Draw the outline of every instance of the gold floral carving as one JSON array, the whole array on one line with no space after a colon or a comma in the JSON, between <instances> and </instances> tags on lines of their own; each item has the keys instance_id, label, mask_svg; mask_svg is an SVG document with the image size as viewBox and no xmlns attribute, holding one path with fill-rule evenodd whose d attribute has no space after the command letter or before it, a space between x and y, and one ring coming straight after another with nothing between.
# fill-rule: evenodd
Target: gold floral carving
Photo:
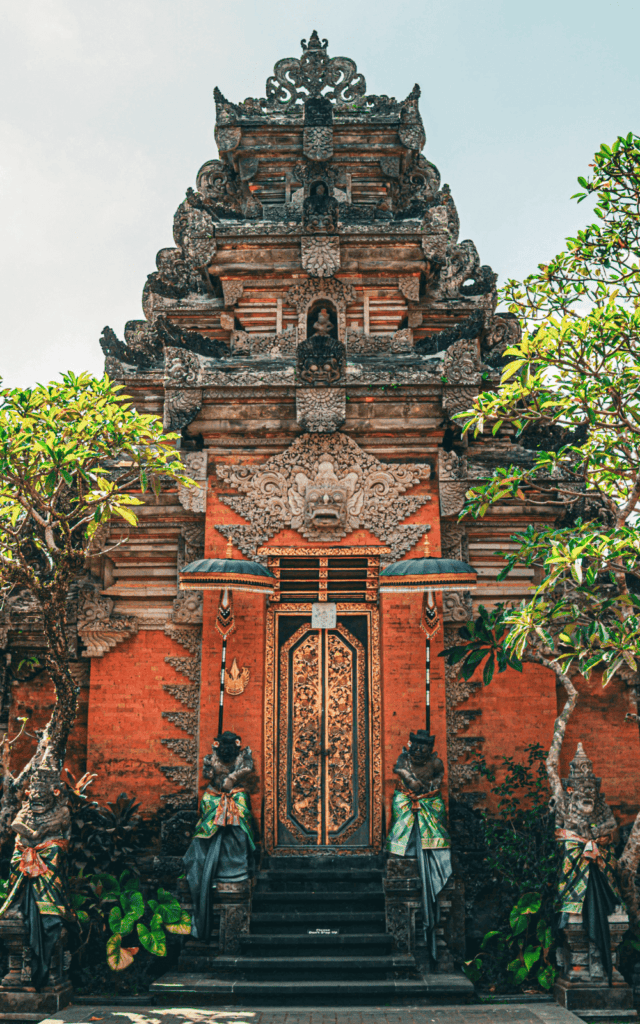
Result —
<instances>
[{"instance_id":1,"label":"gold floral carving","mask_svg":"<svg viewBox=\"0 0 640 1024\"><path fill-rule=\"evenodd\" d=\"M340 623L335 632L312 633L310 622L302 625L280 651L280 685L276 674L278 614L310 613L309 603L287 604L285 611L275 608L267 613L265 709L265 840L269 853L276 849L276 819L296 836L300 846L330 845L335 854L362 854L363 846L349 847L346 842L370 815L370 849L379 850L382 839L381 705L379 650L379 618L377 609L363 609L362 604L338 603L338 612L356 612L368 615L369 629L368 661L370 669L368 680L363 645ZM312 834L304 836L287 817L288 672L290 652L297 645L292 660L291 694L293 718L291 801L296 821ZM334 666L326 681L326 713L323 721L321 664L323 652L325 663ZM356 758L360 775L356 808L352 764ZM322 783L322 750L328 750L325 790ZM353 668L354 650L357 661L356 700L354 707ZM278 854L294 854L299 847L277 847ZM354 713L356 717L356 751L352 750ZM367 736L365 706L367 700L369 709ZM369 770L369 787L363 784ZM369 749L369 766L367 770L367 745ZM326 823L322 834L322 817Z\"/></svg>"},{"instance_id":2,"label":"gold floral carving","mask_svg":"<svg viewBox=\"0 0 640 1024\"><path fill-rule=\"evenodd\" d=\"M231 668L226 675L225 684L225 692L230 695L234 696L243 693L249 681L250 675L250 670L246 667L239 669L236 658L234 658Z\"/></svg>"}]
</instances>

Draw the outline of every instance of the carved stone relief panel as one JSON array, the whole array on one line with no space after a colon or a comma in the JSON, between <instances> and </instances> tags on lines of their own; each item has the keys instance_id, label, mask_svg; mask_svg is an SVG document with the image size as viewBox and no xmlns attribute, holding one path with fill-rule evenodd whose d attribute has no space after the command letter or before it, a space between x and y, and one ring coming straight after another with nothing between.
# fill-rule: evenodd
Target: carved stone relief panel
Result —
<instances>
[{"instance_id":1,"label":"carved stone relief panel","mask_svg":"<svg viewBox=\"0 0 640 1024\"><path fill-rule=\"evenodd\" d=\"M102 588L100 581L92 579L85 579L80 582L78 590L77 616L76 625L78 634L85 647L84 657L101 657L120 643L138 633L139 621L133 616L113 614L114 600L100 593Z\"/></svg>"},{"instance_id":2,"label":"carved stone relief panel","mask_svg":"<svg viewBox=\"0 0 640 1024\"><path fill-rule=\"evenodd\" d=\"M287 294L287 302L296 309L298 316L298 339L302 342L307 336L307 315L309 308L316 300L325 298L331 301L337 310L338 328L338 336L341 341L345 342L346 330L346 307L355 302L355 293L353 287L334 278L321 279L312 279L290 288Z\"/></svg>"},{"instance_id":3,"label":"carved stone relief panel","mask_svg":"<svg viewBox=\"0 0 640 1024\"><path fill-rule=\"evenodd\" d=\"M196 486L188 487L178 483L178 497L181 504L186 510L203 514L206 510L207 464L207 450L197 452L182 453L182 460L186 471L190 477L196 481Z\"/></svg>"},{"instance_id":4,"label":"carved stone relief panel","mask_svg":"<svg viewBox=\"0 0 640 1024\"><path fill-rule=\"evenodd\" d=\"M344 388L296 388L296 420L305 432L312 433L332 433L336 431L344 424L346 416L346 393Z\"/></svg>"},{"instance_id":5,"label":"carved stone relief panel","mask_svg":"<svg viewBox=\"0 0 640 1024\"><path fill-rule=\"evenodd\" d=\"M340 246L338 237L326 235L310 235L301 237L301 256L302 266L312 278L331 278L340 268Z\"/></svg>"},{"instance_id":6,"label":"carved stone relief panel","mask_svg":"<svg viewBox=\"0 0 640 1024\"><path fill-rule=\"evenodd\" d=\"M255 543L250 545L254 555L260 542L258 538L271 537L287 526L297 530L308 540L334 541L359 528L367 529L392 548L391 559L400 558L428 528L425 524L400 525L401 521L424 505L429 499L428 495L404 496L405 492L430 476L430 466L423 464L385 464L365 452L351 439L340 433L326 435L315 433L298 438L281 454L274 456L261 466L217 466L217 474L224 483L242 492L242 497L221 496L221 500L251 524L255 531Z\"/></svg>"},{"instance_id":7,"label":"carved stone relief panel","mask_svg":"<svg viewBox=\"0 0 640 1024\"><path fill-rule=\"evenodd\" d=\"M349 355L371 355L393 353L407 353L413 351L413 335L410 329L402 329L388 335L375 335L367 334L358 329L349 328L347 332L347 349Z\"/></svg>"},{"instance_id":8,"label":"carved stone relief panel","mask_svg":"<svg viewBox=\"0 0 640 1024\"><path fill-rule=\"evenodd\" d=\"M222 279L223 298L225 307L234 307L242 296L244 288L243 282L234 280Z\"/></svg>"},{"instance_id":9,"label":"carved stone relief panel","mask_svg":"<svg viewBox=\"0 0 640 1024\"><path fill-rule=\"evenodd\" d=\"M418 302L420 297L420 279L418 275L406 275L398 277L398 285L400 290L407 300L414 302Z\"/></svg>"}]
</instances>

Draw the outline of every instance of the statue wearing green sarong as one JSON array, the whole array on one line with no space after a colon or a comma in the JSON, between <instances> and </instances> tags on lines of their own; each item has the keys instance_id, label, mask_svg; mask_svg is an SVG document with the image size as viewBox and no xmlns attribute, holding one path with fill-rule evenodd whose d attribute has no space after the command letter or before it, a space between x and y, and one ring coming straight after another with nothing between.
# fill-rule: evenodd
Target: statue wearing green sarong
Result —
<instances>
[{"instance_id":1,"label":"statue wearing green sarong","mask_svg":"<svg viewBox=\"0 0 640 1024\"><path fill-rule=\"evenodd\" d=\"M252 827L252 815L249 797L244 787L254 770L252 755L249 746L242 749L240 737L231 732L223 732L213 743L212 755L204 758L203 774L211 781L201 800L200 815L193 839L183 859L193 902L192 926L191 933L194 938L207 940L211 933L213 896L218 882L232 883L245 881L252 876L255 846Z\"/></svg>"},{"instance_id":2,"label":"statue wearing green sarong","mask_svg":"<svg viewBox=\"0 0 640 1024\"><path fill-rule=\"evenodd\" d=\"M401 779L393 798L391 826L385 847L391 856L417 858L422 887L423 921L425 936L432 958L436 960L436 926L440 917L438 897L452 873L450 843L446 825L446 809L439 791L444 773L444 766L433 750L435 738L423 730L411 734L408 746L404 748L393 770Z\"/></svg>"}]
</instances>

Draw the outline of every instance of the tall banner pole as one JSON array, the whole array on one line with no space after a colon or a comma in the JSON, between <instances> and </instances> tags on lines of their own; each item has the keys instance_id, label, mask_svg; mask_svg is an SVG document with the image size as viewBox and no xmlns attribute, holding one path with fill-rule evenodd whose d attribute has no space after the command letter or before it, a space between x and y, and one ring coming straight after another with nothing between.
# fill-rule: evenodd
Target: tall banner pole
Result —
<instances>
[{"instance_id":1,"label":"tall banner pole","mask_svg":"<svg viewBox=\"0 0 640 1024\"><path fill-rule=\"evenodd\" d=\"M428 589L424 594L421 622L421 628L426 635L425 670L425 727L428 734L430 730L430 719L431 703L430 699L431 681L431 640L438 632L440 628L440 621L433 591Z\"/></svg>"},{"instance_id":2,"label":"tall banner pole","mask_svg":"<svg viewBox=\"0 0 640 1024\"><path fill-rule=\"evenodd\" d=\"M233 611L232 592L226 587L221 593L216 621L216 629L222 637L222 650L220 680L218 735L222 734L223 728L226 663L227 639L235 629L235 623Z\"/></svg>"}]
</instances>

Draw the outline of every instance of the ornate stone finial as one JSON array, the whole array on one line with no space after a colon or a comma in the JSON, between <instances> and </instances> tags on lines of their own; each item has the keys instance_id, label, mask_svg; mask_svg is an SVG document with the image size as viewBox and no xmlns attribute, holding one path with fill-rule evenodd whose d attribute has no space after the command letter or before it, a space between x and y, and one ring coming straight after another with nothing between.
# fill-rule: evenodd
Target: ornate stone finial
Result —
<instances>
[{"instance_id":1,"label":"ornate stone finial","mask_svg":"<svg viewBox=\"0 0 640 1024\"><path fill-rule=\"evenodd\" d=\"M301 40L301 46L304 52L305 51L316 49L326 50L329 41L325 38L321 42L316 29L314 29L310 37L308 43L305 39Z\"/></svg>"},{"instance_id":2,"label":"ornate stone finial","mask_svg":"<svg viewBox=\"0 0 640 1024\"><path fill-rule=\"evenodd\" d=\"M233 542L231 538L228 538L225 553L225 559L231 559L232 557L233 546Z\"/></svg>"},{"instance_id":3,"label":"ornate stone finial","mask_svg":"<svg viewBox=\"0 0 640 1024\"><path fill-rule=\"evenodd\" d=\"M423 547L424 557L430 557L430 546L429 539L427 534L425 534L423 540Z\"/></svg>"},{"instance_id":4,"label":"ornate stone finial","mask_svg":"<svg viewBox=\"0 0 640 1024\"><path fill-rule=\"evenodd\" d=\"M587 756L583 747L582 742L579 742L573 759L570 763L570 770L567 782L569 787L577 788L588 779L591 780L595 779L592 762Z\"/></svg>"}]
</instances>

